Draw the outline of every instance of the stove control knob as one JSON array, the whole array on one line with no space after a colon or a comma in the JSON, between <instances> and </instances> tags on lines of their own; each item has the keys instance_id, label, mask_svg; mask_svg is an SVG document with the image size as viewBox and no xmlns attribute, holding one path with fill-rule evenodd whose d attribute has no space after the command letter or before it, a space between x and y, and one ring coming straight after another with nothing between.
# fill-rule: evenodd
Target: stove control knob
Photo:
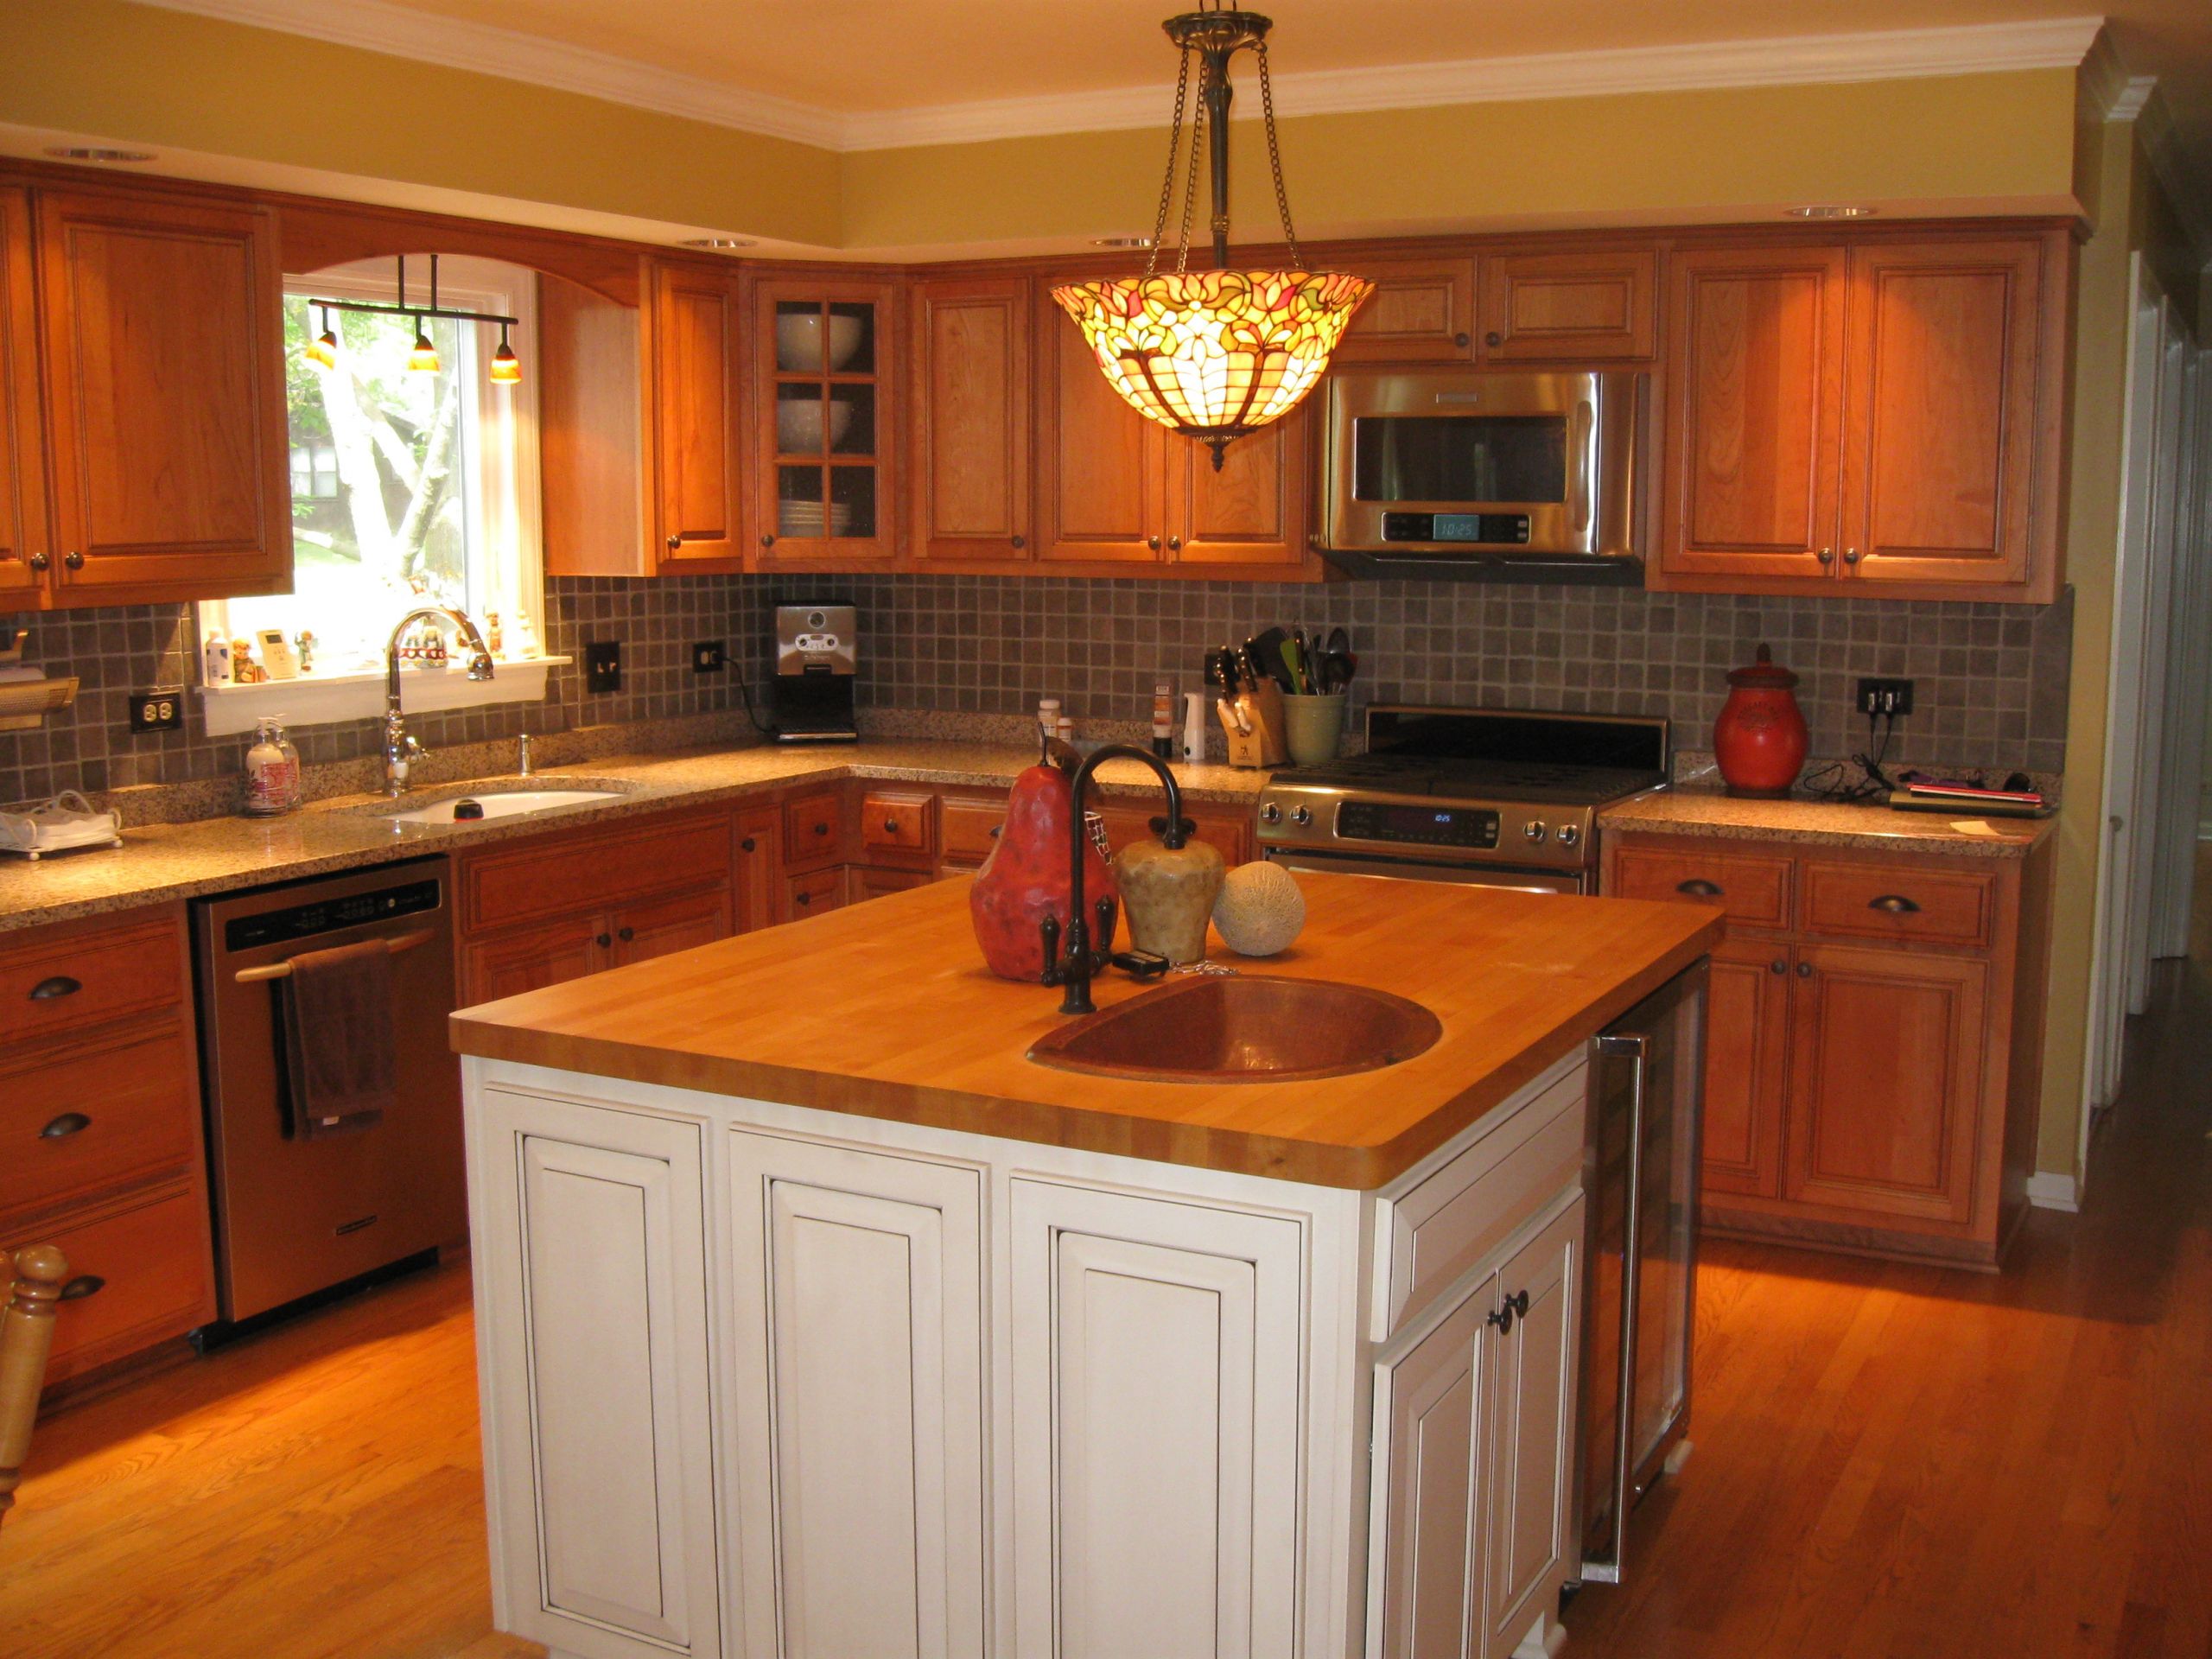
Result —
<instances>
[{"instance_id":1,"label":"stove control knob","mask_svg":"<svg viewBox=\"0 0 2212 1659\"><path fill-rule=\"evenodd\" d=\"M1301 805L1294 809L1291 816L1293 823L1301 827L1310 824L1313 820L1313 815L1307 807Z\"/></svg>"},{"instance_id":2,"label":"stove control knob","mask_svg":"<svg viewBox=\"0 0 2212 1659\"><path fill-rule=\"evenodd\" d=\"M1264 804L1260 810L1261 821L1270 825L1278 823L1282 816L1281 807L1275 803L1271 801Z\"/></svg>"},{"instance_id":3,"label":"stove control knob","mask_svg":"<svg viewBox=\"0 0 2212 1659\"><path fill-rule=\"evenodd\" d=\"M1523 832L1526 839L1532 842L1540 842L1545 839L1548 827L1540 820L1530 820L1525 824Z\"/></svg>"},{"instance_id":4,"label":"stove control knob","mask_svg":"<svg viewBox=\"0 0 2212 1659\"><path fill-rule=\"evenodd\" d=\"M1580 838L1580 831L1578 826L1569 823L1561 825L1557 832L1556 840L1560 846L1571 848L1578 843Z\"/></svg>"}]
</instances>

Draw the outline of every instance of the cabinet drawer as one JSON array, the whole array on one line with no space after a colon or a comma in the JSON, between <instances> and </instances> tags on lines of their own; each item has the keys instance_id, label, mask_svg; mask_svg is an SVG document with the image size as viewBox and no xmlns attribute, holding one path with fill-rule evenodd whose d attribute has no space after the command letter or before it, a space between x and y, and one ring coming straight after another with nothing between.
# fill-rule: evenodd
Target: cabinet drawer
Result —
<instances>
[{"instance_id":1,"label":"cabinet drawer","mask_svg":"<svg viewBox=\"0 0 2212 1659\"><path fill-rule=\"evenodd\" d=\"M980 864L990 853L1005 816L1007 804L1004 798L961 799L947 797L940 802L938 827L943 856L948 863L957 862L963 866Z\"/></svg>"},{"instance_id":2,"label":"cabinet drawer","mask_svg":"<svg viewBox=\"0 0 2212 1659\"><path fill-rule=\"evenodd\" d=\"M176 921L165 916L99 931L71 931L24 948L8 947L0 955L0 1043L31 1039L153 1007L170 1007L181 1001L181 946Z\"/></svg>"},{"instance_id":3,"label":"cabinet drawer","mask_svg":"<svg viewBox=\"0 0 2212 1659\"><path fill-rule=\"evenodd\" d=\"M1579 1179L1584 1154L1588 1079L1587 1065L1579 1062L1527 1104L1389 1205L1388 1222L1389 1295L1375 1340L1381 1341L1506 1238L1548 1201Z\"/></svg>"},{"instance_id":4,"label":"cabinet drawer","mask_svg":"<svg viewBox=\"0 0 2212 1659\"><path fill-rule=\"evenodd\" d=\"M185 1185L149 1203L60 1230L40 1230L6 1238L5 1255L28 1244L58 1245L68 1261L69 1276L57 1313L48 1377L52 1381L178 1335L213 1317L212 1255L205 1202L197 1185Z\"/></svg>"},{"instance_id":5,"label":"cabinet drawer","mask_svg":"<svg viewBox=\"0 0 2212 1659\"><path fill-rule=\"evenodd\" d=\"M180 1173L196 1161L198 1145L192 1057L184 1029L174 1024L150 1035L0 1073L0 1216L50 1210L59 1204L130 1183Z\"/></svg>"},{"instance_id":6,"label":"cabinet drawer","mask_svg":"<svg viewBox=\"0 0 2212 1659\"><path fill-rule=\"evenodd\" d=\"M1748 926L1780 929L1788 925L1790 861L1785 857L1696 851L1624 845L1615 854L1613 886L1610 896L1634 899L1701 902L1719 907L1731 920Z\"/></svg>"},{"instance_id":7,"label":"cabinet drawer","mask_svg":"<svg viewBox=\"0 0 2212 1659\"><path fill-rule=\"evenodd\" d=\"M538 842L471 860L464 874L465 926L469 932L570 912L595 912L633 898L728 878L731 855L729 819L721 813L652 822L638 828Z\"/></svg>"},{"instance_id":8,"label":"cabinet drawer","mask_svg":"<svg viewBox=\"0 0 2212 1659\"><path fill-rule=\"evenodd\" d=\"M789 877L790 918L797 920L838 908L844 903L847 882L846 873L842 866Z\"/></svg>"},{"instance_id":9,"label":"cabinet drawer","mask_svg":"<svg viewBox=\"0 0 2212 1659\"><path fill-rule=\"evenodd\" d=\"M623 909L610 918L613 963L620 966L702 946L726 938L732 932L731 892L719 887L702 893L680 895Z\"/></svg>"},{"instance_id":10,"label":"cabinet drawer","mask_svg":"<svg viewBox=\"0 0 2212 1659\"><path fill-rule=\"evenodd\" d=\"M935 850L937 841L933 798L927 794L901 791L870 791L864 796L861 811L861 833L863 843L871 849L899 850L927 854Z\"/></svg>"},{"instance_id":11,"label":"cabinet drawer","mask_svg":"<svg viewBox=\"0 0 2212 1659\"><path fill-rule=\"evenodd\" d=\"M842 858L840 797L833 791L804 797L785 805L784 844L786 864L794 867Z\"/></svg>"},{"instance_id":12,"label":"cabinet drawer","mask_svg":"<svg viewBox=\"0 0 2212 1659\"><path fill-rule=\"evenodd\" d=\"M1803 868L1801 926L1807 931L1874 939L1897 939L1979 947L1987 945L1993 934L1997 878L1991 873L1904 868L1851 861L1808 860Z\"/></svg>"}]
</instances>

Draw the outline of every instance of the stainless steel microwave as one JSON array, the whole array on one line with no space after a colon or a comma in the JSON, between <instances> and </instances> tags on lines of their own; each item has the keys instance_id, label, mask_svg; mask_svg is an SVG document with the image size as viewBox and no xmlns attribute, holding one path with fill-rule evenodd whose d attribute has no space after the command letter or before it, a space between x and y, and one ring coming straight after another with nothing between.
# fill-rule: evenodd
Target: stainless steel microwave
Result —
<instances>
[{"instance_id":1,"label":"stainless steel microwave","mask_svg":"<svg viewBox=\"0 0 2212 1659\"><path fill-rule=\"evenodd\" d=\"M1645 399L1643 377L1634 372L1487 372L1467 369L1340 371L1327 381L1325 464L1325 553L1357 572L1450 576L1479 565L1540 574L1535 567L1600 566L1634 570L1639 462Z\"/></svg>"}]
</instances>

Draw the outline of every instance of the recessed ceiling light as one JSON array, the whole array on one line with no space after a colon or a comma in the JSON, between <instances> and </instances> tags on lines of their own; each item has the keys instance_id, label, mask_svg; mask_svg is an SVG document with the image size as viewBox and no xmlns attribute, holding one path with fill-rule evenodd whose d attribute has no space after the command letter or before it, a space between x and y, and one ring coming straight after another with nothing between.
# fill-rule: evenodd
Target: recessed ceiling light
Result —
<instances>
[{"instance_id":1,"label":"recessed ceiling light","mask_svg":"<svg viewBox=\"0 0 2212 1659\"><path fill-rule=\"evenodd\" d=\"M1154 245L1153 238L1143 235L1116 235L1092 238L1094 245L1103 248L1119 250L1142 250L1151 248Z\"/></svg>"},{"instance_id":2,"label":"recessed ceiling light","mask_svg":"<svg viewBox=\"0 0 2212 1659\"><path fill-rule=\"evenodd\" d=\"M681 245L688 247L716 251L731 251L747 248L757 245L753 239L724 236L709 236L685 239Z\"/></svg>"},{"instance_id":3,"label":"recessed ceiling light","mask_svg":"<svg viewBox=\"0 0 2212 1659\"><path fill-rule=\"evenodd\" d=\"M1869 206L1837 204L1814 204L1789 207L1784 211L1788 216L1815 220L1858 219L1874 215L1878 210Z\"/></svg>"},{"instance_id":4,"label":"recessed ceiling light","mask_svg":"<svg viewBox=\"0 0 2212 1659\"><path fill-rule=\"evenodd\" d=\"M74 161L118 163L136 163L154 161L156 157L154 152L99 146L57 145L47 147L44 153L54 158Z\"/></svg>"}]
</instances>

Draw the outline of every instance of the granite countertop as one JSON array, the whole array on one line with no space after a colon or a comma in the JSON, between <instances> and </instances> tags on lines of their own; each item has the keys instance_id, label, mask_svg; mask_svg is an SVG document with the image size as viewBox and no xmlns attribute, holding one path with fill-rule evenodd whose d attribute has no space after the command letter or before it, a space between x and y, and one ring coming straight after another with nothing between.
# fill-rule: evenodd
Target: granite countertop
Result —
<instances>
[{"instance_id":1,"label":"granite countertop","mask_svg":"<svg viewBox=\"0 0 2212 1659\"><path fill-rule=\"evenodd\" d=\"M1031 745L872 740L836 749L761 746L605 759L541 768L527 780L510 776L424 788L395 804L379 796L334 797L276 818L227 817L124 830L122 848L0 862L0 931L505 841L687 805L733 801L812 779L828 783L854 778L953 786L1007 787L1036 757ZM582 788L596 785L621 789L620 798L600 804L467 825L395 825L387 814L455 798L522 788ZM1188 799L1249 806L1268 774L1218 766L1174 766ZM1097 775L1105 793L1148 793L1157 787L1148 771L1133 762L1110 762Z\"/></svg>"},{"instance_id":2,"label":"granite countertop","mask_svg":"<svg viewBox=\"0 0 2212 1659\"><path fill-rule=\"evenodd\" d=\"M2022 857L2056 830L2056 818L1979 817L1972 814L1907 811L1874 804L1844 804L1796 797L1779 800L1733 798L1722 791L1677 785L1620 800L1600 811L1601 828L1719 838L1986 857Z\"/></svg>"},{"instance_id":3,"label":"granite countertop","mask_svg":"<svg viewBox=\"0 0 2212 1659\"><path fill-rule=\"evenodd\" d=\"M1385 1185L1712 949L1724 925L1717 911L1676 902L1570 899L1507 889L1306 873L1299 879L1308 905L1306 929L1283 954L1240 965L1243 975L1362 985L1414 1001L1442 1027L1433 1046L1389 1066L1320 1079L1109 1077L1056 1069L1025 1058L1033 1043L1066 1027L1057 993L990 975L976 952L966 884L933 884L805 920L803 950L779 934L747 934L454 1013L449 1028L458 1051L497 1060L1205 1167L1363 1190ZM1091 988L1104 1014L1149 993L1147 986L1105 974ZM1451 939L1449 951L1408 950L1420 939Z\"/></svg>"}]
</instances>

